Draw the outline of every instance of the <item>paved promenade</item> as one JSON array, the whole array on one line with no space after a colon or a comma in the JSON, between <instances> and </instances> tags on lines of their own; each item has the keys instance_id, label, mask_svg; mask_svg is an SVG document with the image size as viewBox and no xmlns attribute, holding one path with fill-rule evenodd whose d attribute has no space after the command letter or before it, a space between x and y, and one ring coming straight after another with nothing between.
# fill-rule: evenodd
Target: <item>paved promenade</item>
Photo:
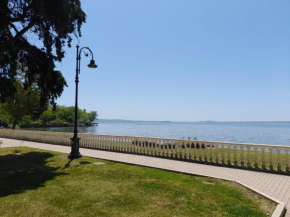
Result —
<instances>
[{"instance_id":1,"label":"paved promenade","mask_svg":"<svg viewBox=\"0 0 290 217\"><path fill-rule=\"evenodd\" d=\"M259 193L271 198L280 203L286 205L286 209L290 211L290 176L271 174L260 172L249 171L245 170L214 166L178 161L152 157L128 154L119 153L86 149L81 149L80 151L82 155L86 156L114 161L162 169L196 175L216 178L238 182ZM3 142L2 147L13 147L21 145L36 148L66 153L70 153L70 147L55 145L31 142L0 138ZM276 210L278 212L284 205L280 205ZM285 216L290 217L290 212L287 211Z\"/></svg>"}]
</instances>

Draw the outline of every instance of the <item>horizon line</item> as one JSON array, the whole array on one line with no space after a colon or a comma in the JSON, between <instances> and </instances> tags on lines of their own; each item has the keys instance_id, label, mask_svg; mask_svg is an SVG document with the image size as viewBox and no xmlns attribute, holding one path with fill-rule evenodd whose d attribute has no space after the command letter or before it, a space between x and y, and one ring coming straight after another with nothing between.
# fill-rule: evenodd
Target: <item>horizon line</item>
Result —
<instances>
[{"instance_id":1,"label":"horizon line","mask_svg":"<svg viewBox=\"0 0 290 217\"><path fill-rule=\"evenodd\" d=\"M119 121L127 121L144 122L185 122L190 123L207 122L224 123L275 123L280 122L285 123L289 122L290 124L290 120L282 121L214 121L210 120L202 121L178 121L160 120L135 120L123 119L119 119L111 118L113 119L107 118L97 118L97 120L102 120Z\"/></svg>"}]
</instances>

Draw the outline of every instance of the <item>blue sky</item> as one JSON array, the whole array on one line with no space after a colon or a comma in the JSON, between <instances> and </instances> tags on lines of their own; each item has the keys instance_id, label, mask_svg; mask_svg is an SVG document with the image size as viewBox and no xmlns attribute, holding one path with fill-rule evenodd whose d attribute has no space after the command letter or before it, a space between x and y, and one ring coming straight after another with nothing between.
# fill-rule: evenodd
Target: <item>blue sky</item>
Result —
<instances>
[{"instance_id":1,"label":"blue sky","mask_svg":"<svg viewBox=\"0 0 290 217\"><path fill-rule=\"evenodd\" d=\"M82 57L82 63L79 87L79 106L88 110L98 110L99 118L143 120L200 121L204 120L223 121L290 121L290 0L254 0L250 1L242 0L140 0L136 1L128 0L108 0L104 1L84 0L82 6L87 15L87 22L82 29L83 36L79 40L80 46L88 46L93 50L98 69L90 69L85 66L89 63L89 58ZM73 48L65 48L66 57L59 66L69 85L57 103L63 105L74 105L75 46L78 40L74 40Z\"/></svg>"}]
</instances>

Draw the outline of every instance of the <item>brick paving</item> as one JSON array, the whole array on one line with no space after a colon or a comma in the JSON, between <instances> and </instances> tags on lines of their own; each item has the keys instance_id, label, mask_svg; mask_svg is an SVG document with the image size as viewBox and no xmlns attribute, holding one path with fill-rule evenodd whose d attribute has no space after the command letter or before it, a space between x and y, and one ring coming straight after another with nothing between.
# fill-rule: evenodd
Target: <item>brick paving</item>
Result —
<instances>
[{"instance_id":1,"label":"brick paving","mask_svg":"<svg viewBox=\"0 0 290 217\"><path fill-rule=\"evenodd\" d=\"M273 174L237 169L207 165L179 161L159 158L153 157L121 153L86 149L80 149L81 154L85 156L126 163L167 170L202 176L217 178L225 180L236 181L252 189L277 201L286 204L286 209L290 211L290 176ZM15 140L0 138L3 142L2 147L13 147L22 145L24 146L59 152L68 153L70 152L70 147L40 143ZM287 211L285 216L290 217L290 212Z\"/></svg>"}]
</instances>

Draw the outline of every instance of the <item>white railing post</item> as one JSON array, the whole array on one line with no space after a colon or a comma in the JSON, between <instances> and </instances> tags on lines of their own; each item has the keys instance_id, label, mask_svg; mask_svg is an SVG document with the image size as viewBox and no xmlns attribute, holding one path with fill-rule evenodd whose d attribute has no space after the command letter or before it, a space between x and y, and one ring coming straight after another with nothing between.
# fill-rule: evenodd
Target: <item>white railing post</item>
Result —
<instances>
[{"instance_id":1,"label":"white railing post","mask_svg":"<svg viewBox=\"0 0 290 217\"><path fill-rule=\"evenodd\" d=\"M254 147L254 168L259 168L258 165L258 155L257 151L258 147Z\"/></svg>"},{"instance_id":2,"label":"white railing post","mask_svg":"<svg viewBox=\"0 0 290 217\"><path fill-rule=\"evenodd\" d=\"M169 146L170 140L166 140L166 157L170 157L170 151Z\"/></svg>"},{"instance_id":3,"label":"white railing post","mask_svg":"<svg viewBox=\"0 0 290 217\"><path fill-rule=\"evenodd\" d=\"M111 136L107 138L109 139L108 140L107 145L105 149L108 150L110 150L110 148L112 144L112 140L113 140Z\"/></svg>"},{"instance_id":4,"label":"white railing post","mask_svg":"<svg viewBox=\"0 0 290 217\"><path fill-rule=\"evenodd\" d=\"M182 159L182 144L179 140L178 142L178 146L179 154L179 159Z\"/></svg>"},{"instance_id":5,"label":"white railing post","mask_svg":"<svg viewBox=\"0 0 290 217\"><path fill-rule=\"evenodd\" d=\"M170 156L168 157L173 158L174 157L173 152L173 140L170 140L169 143L170 152Z\"/></svg>"},{"instance_id":6,"label":"white railing post","mask_svg":"<svg viewBox=\"0 0 290 217\"><path fill-rule=\"evenodd\" d=\"M194 161L197 161L197 142L194 142Z\"/></svg>"},{"instance_id":7,"label":"white railing post","mask_svg":"<svg viewBox=\"0 0 290 217\"><path fill-rule=\"evenodd\" d=\"M132 144L133 140L130 136L128 139L127 149L128 147L128 152L131 153L132 153Z\"/></svg>"},{"instance_id":8,"label":"white railing post","mask_svg":"<svg viewBox=\"0 0 290 217\"><path fill-rule=\"evenodd\" d=\"M108 137L103 136L102 139L102 149L105 150L106 150L107 146L107 141L108 143L107 138Z\"/></svg>"},{"instance_id":9,"label":"white railing post","mask_svg":"<svg viewBox=\"0 0 290 217\"><path fill-rule=\"evenodd\" d=\"M153 150L154 152L154 156L158 155L157 154L157 142L156 141L158 140L154 139L153 140L153 146L154 150Z\"/></svg>"},{"instance_id":10,"label":"white railing post","mask_svg":"<svg viewBox=\"0 0 290 217\"><path fill-rule=\"evenodd\" d=\"M136 150L137 146L136 148L137 143L136 145L137 141L137 140L135 137L134 140L132 142L132 149L133 153L136 153Z\"/></svg>"},{"instance_id":11,"label":"white railing post","mask_svg":"<svg viewBox=\"0 0 290 217\"><path fill-rule=\"evenodd\" d=\"M100 148L103 149L104 149L104 137L101 137L100 144Z\"/></svg>"},{"instance_id":12,"label":"white railing post","mask_svg":"<svg viewBox=\"0 0 290 217\"><path fill-rule=\"evenodd\" d=\"M186 161L187 157L187 143L185 141L183 142L184 146L181 146L185 148L183 150L184 152L184 158Z\"/></svg>"},{"instance_id":13,"label":"white railing post","mask_svg":"<svg viewBox=\"0 0 290 217\"><path fill-rule=\"evenodd\" d=\"M164 152L164 140L160 140L160 145L161 155L163 158L165 153Z\"/></svg>"},{"instance_id":14,"label":"white railing post","mask_svg":"<svg viewBox=\"0 0 290 217\"><path fill-rule=\"evenodd\" d=\"M213 163L213 145L214 144L210 143L210 160L209 158L210 163Z\"/></svg>"},{"instance_id":15,"label":"white railing post","mask_svg":"<svg viewBox=\"0 0 290 217\"><path fill-rule=\"evenodd\" d=\"M158 142L158 156L161 156L161 140L156 141Z\"/></svg>"},{"instance_id":16,"label":"white railing post","mask_svg":"<svg viewBox=\"0 0 290 217\"><path fill-rule=\"evenodd\" d=\"M249 146L245 147L247 148L247 167L251 167L251 160L250 151L251 147Z\"/></svg>"},{"instance_id":17,"label":"white railing post","mask_svg":"<svg viewBox=\"0 0 290 217\"><path fill-rule=\"evenodd\" d=\"M142 152L141 153L145 155L146 153L146 139L144 138L142 138L142 144L141 142L142 146Z\"/></svg>"},{"instance_id":18,"label":"white railing post","mask_svg":"<svg viewBox=\"0 0 290 217\"><path fill-rule=\"evenodd\" d=\"M273 148L269 148L269 169L271 170L275 169L273 167L273 157L272 156Z\"/></svg>"},{"instance_id":19,"label":"white railing post","mask_svg":"<svg viewBox=\"0 0 290 217\"><path fill-rule=\"evenodd\" d=\"M122 151L122 141L120 137L118 137L118 138L117 142L118 140L117 145L117 151Z\"/></svg>"},{"instance_id":20,"label":"white railing post","mask_svg":"<svg viewBox=\"0 0 290 217\"><path fill-rule=\"evenodd\" d=\"M244 147L243 146L239 146L241 147L240 159L240 163L243 168L244 165L244 149L243 151Z\"/></svg>"},{"instance_id":21,"label":"white railing post","mask_svg":"<svg viewBox=\"0 0 290 217\"><path fill-rule=\"evenodd\" d=\"M148 143L150 150L151 151L149 151L151 156L155 155L154 154L154 141L155 140L151 139L147 141L149 142Z\"/></svg>"},{"instance_id":22,"label":"white railing post","mask_svg":"<svg viewBox=\"0 0 290 217\"><path fill-rule=\"evenodd\" d=\"M106 137L105 140L103 147L104 150L107 150L110 143L110 137Z\"/></svg>"},{"instance_id":23,"label":"white railing post","mask_svg":"<svg viewBox=\"0 0 290 217\"><path fill-rule=\"evenodd\" d=\"M284 149L286 155L285 158L285 171L288 172L289 172L289 149L287 148Z\"/></svg>"},{"instance_id":24,"label":"white railing post","mask_svg":"<svg viewBox=\"0 0 290 217\"><path fill-rule=\"evenodd\" d=\"M144 142L145 142L145 143L146 150L145 151L146 155L151 155L151 147L150 149L151 145L151 139L150 138L146 138Z\"/></svg>"},{"instance_id":25,"label":"white railing post","mask_svg":"<svg viewBox=\"0 0 290 217\"><path fill-rule=\"evenodd\" d=\"M280 171L281 171L281 157L280 159L281 156L280 155L281 149L277 148L276 147L277 155L277 170Z\"/></svg>"},{"instance_id":26,"label":"white railing post","mask_svg":"<svg viewBox=\"0 0 290 217\"><path fill-rule=\"evenodd\" d=\"M98 148L101 149L101 147L102 137L98 137Z\"/></svg>"},{"instance_id":27,"label":"white railing post","mask_svg":"<svg viewBox=\"0 0 290 217\"><path fill-rule=\"evenodd\" d=\"M205 146L204 151L204 162L208 162L208 159L207 146L209 144L205 143L204 144L204 148Z\"/></svg>"},{"instance_id":28,"label":"white railing post","mask_svg":"<svg viewBox=\"0 0 290 217\"><path fill-rule=\"evenodd\" d=\"M128 152L127 147L127 138L125 138L127 137L123 138L123 152L127 152L126 153Z\"/></svg>"},{"instance_id":29,"label":"white railing post","mask_svg":"<svg viewBox=\"0 0 290 217\"><path fill-rule=\"evenodd\" d=\"M225 156L224 149L225 145L224 144L220 145L222 146L222 152L221 159L222 157L221 162L223 164L225 164Z\"/></svg>"},{"instance_id":30,"label":"white railing post","mask_svg":"<svg viewBox=\"0 0 290 217\"><path fill-rule=\"evenodd\" d=\"M238 166L237 152L237 147L235 144L234 149L234 166Z\"/></svg>"},{"instance_id":31,"label":"white railing post","mask_svg":"<svg viewBox=\"0 0 290 217\"><path fill-rule=\"evenodd\" d=\"M189 160L192 160L192 143L193 142L189 141Z\"/></svg>"},{"instance_id":32,"label":"white railing post","mask_svg":"<svg viewBox=\"0 0 290 217\"><path fill-rule=\"evenodd\" d=\"M118 143L118 149L117 150L121 152L123 151L123 146L124 142L123 144L123 138L121 138L119 137L118 139L119 143L118 141L119 145Z\"/></svg>"},{"instance_id":33,"label":"white railing post","mask_svg":"<svg viewBox=\"0 0 290 217\"><path fill-rule=\"evenodd\" d=\"M179 152L178 145L178 141L175 141L175 158L179 158L179 154L178 156Z\"/></svg>"},{"instance_id":34,"label":"white railing post","mask_svg":"<svg viewBox=\"0 0 290 217\"><path fill-rule=\"evenodd\" d=\"M219 145L220 144L216 143L216 147L215 156L215 163L218 164L219 164Z\"/></svg>"},{"instance_id":35,"label":"white railing post","mask_svg":"<svg viewBox=\"0 0 290 217\"><path fill-rule=\"evenodd\" d=\"M202 143L200 142L198 143L199 147L199 160L201 163L202 159Z\"/></svg>"},{"instance_id":36,"label":"white railing post","mask_svg":"<svg viewBox=\"0 0 290 217\"><path fill-rule=\"evenodd\" d=\"M227 164L230 165L231 165L231 146L229 145L227 145Z\"/></svg>"},{"instance_id":37,"label":"white railing post","mask_svg":"<svg viewBox=\"0 0 290 217\"><path fill-rule=\"evenodd\" d=\"M104 150L105 149L105 145L106 141L104 136L103 136L101 141L101 145L102 147L100 148Z\"/></svg>"},{"instance_id":38,"label":"white railing post","mask_svg":"<svg viewBox=\"0 0 290 217\"><path fill-rule=\"evenodd\" d=\"M111 150L116 151L117 143L117 137L113 137L113 141L112 145L111 149L112 148Z\"/></svg>"},{"instance_id":39,"label":"white railing post","mask_svg":"<svg viewBox=\"0 0 290 217\"><path fill-rule=\"evenodd\" d=\"M261 162L262 160L261 165L262 169L265 170L266 168L265 154L265 148L264 147L260 148L262 149L262 153Z\"/></svg>"},{"instance_id":40,"label":"white railing post","mask_svg":"<svg viewBox=\"0 0 290 217\"><path fill-rule=\"evenodd\" d=\"M142 154L143 150L143 140L144 139L140 138L138 139L139 143L138 146L139 144L139 154Z\"/></svg>"}]
</instances>

